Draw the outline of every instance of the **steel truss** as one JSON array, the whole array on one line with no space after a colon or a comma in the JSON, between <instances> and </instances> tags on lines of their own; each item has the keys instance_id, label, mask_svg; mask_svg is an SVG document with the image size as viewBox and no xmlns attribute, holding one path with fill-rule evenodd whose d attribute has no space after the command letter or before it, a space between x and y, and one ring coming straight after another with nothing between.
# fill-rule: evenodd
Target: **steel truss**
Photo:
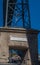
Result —
<instances>
[{"instance_id":1,"label":"steel truss","mask_svg":"<svg viewBox=\"0 0 40 65\"><path fill-rule=\"evenodd\" d=\"M3 6L7 6L4 8L6 9L2 11L6 11L3 13L5 13L4 17L5 19L4 20L4 26L7 27L17 27L30 28L31 27L30 23L31 25L30 20L30 16L29 7L28 0L6 0L6 5ZM3 4L4 4L4 3L3 2ZM5 16L6 16L7 17L5 17Z\"/></svg>"}]
</instances>

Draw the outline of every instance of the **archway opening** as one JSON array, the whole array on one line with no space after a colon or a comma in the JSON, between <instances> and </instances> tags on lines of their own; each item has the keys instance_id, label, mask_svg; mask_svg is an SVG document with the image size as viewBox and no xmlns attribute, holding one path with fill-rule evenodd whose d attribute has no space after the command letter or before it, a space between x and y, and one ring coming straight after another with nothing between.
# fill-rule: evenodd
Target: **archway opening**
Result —
<instances>
[{"instance_id":1,"label":"archway opening","mask_svg":"<svg viewBox=\"0 0 40 65\"><path fill-rule=\"evenodd\" d=\"M9 47L9 63L22 63L22 62L24 59L25 55L27 51L26 49L22 49L21 47L21 49L17 48L18 49L11 47Z\"/></svg>"}]
</instances>

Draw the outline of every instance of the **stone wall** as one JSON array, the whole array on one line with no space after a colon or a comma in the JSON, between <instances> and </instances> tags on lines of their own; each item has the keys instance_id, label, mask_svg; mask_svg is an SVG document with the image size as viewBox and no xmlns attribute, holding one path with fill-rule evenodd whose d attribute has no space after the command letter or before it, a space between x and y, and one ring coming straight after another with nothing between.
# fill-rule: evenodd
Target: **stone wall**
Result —
<instances>
[{"instance_id":1,"label":"stone wall","mask_svg":"<svg viewBox=\"0 0 40 65\"><path fill-rule=\"evenodd\" d=\"M24 50L25 48L26 52L26 55L25 53L24 59L22 63L23 64L26 65L37 65L38 53L38 47L37 49L38 45L38 34L34 32L35 33L31 32L30 34L30 30L28 33L21 32L23 33L17 32L18 33L14 32L9 32L5 31L7 32L3 31L1 32L0 33L0 62L6 63L10 60L8 60L9 56L9 47L14 47L12 48ZM16 40L18 41L10 40L10 35L13 37L18 37L19 39L19 37L23 39L24 38L28 39L25 41L20 41ZM24 60L25 60L25 64L24 64Z\"/></svg>"},{"instance_id":2,"label":"stone wall","mask_svg":"<svg viewBox=\"0 0 40 65\"><path fill-rule=\"evenodd\" d=\"M9 54L8 45L7 37L8 37L7 33L3 32L0 32L0 62L8 62L8 58Z\"/></svg>"},{"instance_id":3,"label":"stone wall","mask_svg":"<svg viewBox=\"0 0 40 65\"><path fill-rule=\"evenodd\" d=\"M38 65L38 34L34 33L26 35L28 36L28 41L30 52L31 57L32 65Z\"/></svg>"},{"instance_id":4,"label":"stone wall","mask_svg":"<svg viewBox=\"0 0 40 65\"><path fill-rule=\"evenodd\" d=\"M13 49L17 49L26 50L28 47L28 42L26 41L22 41L18 40L20 41L16 40L18 41L14 40L10 40L10 35L14 37L22 38L26 38L26 34L24 33L12 33L4 32L0 32L0 62L8 62L9 60L8 61L9 55L9 47L13 47Z\"/></svg>"}]
</instances>

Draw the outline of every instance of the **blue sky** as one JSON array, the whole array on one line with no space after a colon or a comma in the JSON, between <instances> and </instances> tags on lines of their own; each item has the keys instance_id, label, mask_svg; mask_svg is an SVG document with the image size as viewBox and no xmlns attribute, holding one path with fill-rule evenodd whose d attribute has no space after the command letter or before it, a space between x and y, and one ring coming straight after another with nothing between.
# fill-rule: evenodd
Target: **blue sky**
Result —
<instances>
[{"instance_id":1,"label":"blue sky","mask_svg":"<svg viewBox=\"0 0 40 65\"><path fill-rule=\"evenodd\" d=\"M40 0L29 0L30 13L31 25L31 27L35 29L40 30ZM40 33L38 36L38 51L40 54Z\"/></svg>"},{"instance_id":2,"label":"blue sky","mask_svg":"<svg viewBox=\"0 0 40 65\"><path fill-rule=\"evenodd\" d=\"M29 0L30 13L31 26L31 27L35 29L40 30L40 0ZM2 1L4 0L0 0L0 26L2 26L3 18L3 14L2 16L3 12L2 11L3 7L2 6L3 2ZM40 33L38 36L38 50L40 54Z\"/></svg>"}]
</instances>

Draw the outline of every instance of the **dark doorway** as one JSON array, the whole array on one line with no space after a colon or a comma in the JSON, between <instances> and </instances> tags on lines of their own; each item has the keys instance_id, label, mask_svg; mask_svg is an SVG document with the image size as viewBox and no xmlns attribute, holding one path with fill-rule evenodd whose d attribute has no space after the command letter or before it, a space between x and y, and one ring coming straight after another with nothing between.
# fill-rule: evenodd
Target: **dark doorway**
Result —
<instances>
[{"instance_id":1,"label":"dark doorway","mask_svg":"<svg viewBox=\"0 0 40 65\"><path fill-rule=\"evenodd\" d=\"M9 47L9 63L22 63L24 57L26 52L26 50L25 50L21 49L23 50L17 49L12 48L14 47Z\"/></svg>"}]
</instances>

